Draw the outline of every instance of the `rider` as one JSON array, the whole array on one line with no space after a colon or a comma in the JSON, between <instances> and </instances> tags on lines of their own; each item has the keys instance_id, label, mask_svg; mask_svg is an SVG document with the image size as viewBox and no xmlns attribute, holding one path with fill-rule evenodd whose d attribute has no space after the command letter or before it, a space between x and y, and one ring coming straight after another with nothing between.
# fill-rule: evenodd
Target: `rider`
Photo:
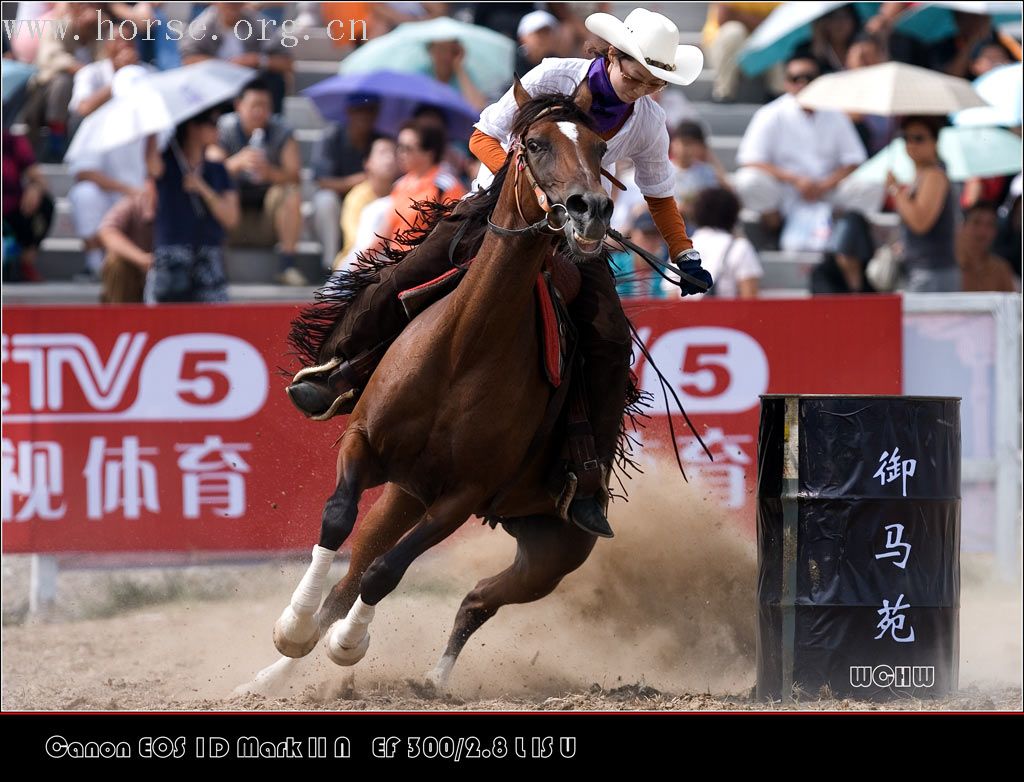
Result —
<instances>
[{"instance_id":1,"label":"rider","mask_svg":"<svg viewBox=\"0 0 1024 782\"><path fill-rule=\"evenodd\" d=\"M530 94L549 92L571 93L586 78L594 98L589 113L608 149L603 161L605 169L625 157L633 160L636 182L679 269L711 286L712 280L690 240L673 196L674 169L668 155L669 141L664 110L651 96L669 84L686 85L695 80L703 65L703 54L695 47L679 44L678 28L664 16L637 7L623 21L602 12L587 17L586 28L608 43L602 48L588 46L593 60L546 58L521 80ZM569 432L573 469L579 484L568 514L578 526L597 536L613 537L598 495L615 455L628 388L631 336L607 262L591 261L580 265L581 289L569 309L578 332L578 347L584 359L581 377L572 382L584 382L588 422ZM341 351L348 360L330 376L329 386L308 379L288 389L296 405L309 415L323 411L345 389L364 384L380 346L372 347L388 330L379 326L391 317L383 309L395 310L395 293L436 277L451 268L447 253L453 230L442 221L424 243L391 270L393 278L381 285L386 291L376 295L370 293L360 312L376 309L376 336L370 337L373 328L351 326L350 338L342 340ZM483 164L476 184L485 188L506 160L511 126L518 106L511 88L500 100L483 111L469 146ZM697 287L682 281L682 295L701 293Z\"/></svg>"}]
</instances>

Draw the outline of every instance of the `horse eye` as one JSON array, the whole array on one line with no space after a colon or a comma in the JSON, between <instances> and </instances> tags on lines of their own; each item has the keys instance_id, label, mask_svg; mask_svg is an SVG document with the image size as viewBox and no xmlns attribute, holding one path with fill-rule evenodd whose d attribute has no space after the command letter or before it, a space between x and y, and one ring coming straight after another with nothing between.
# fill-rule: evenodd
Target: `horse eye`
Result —
<instances>
[{"instance_id":1,"label":"horse eye","mask_svg":"<svg viewBox=\"0 0 1024 782\"><path fill-rule=\"evenodd\" d=\"M608 149L608 145L602 142L598 148L599 153L602 159L606 154Z\"/></svg>"},{"instance_id":2,"label":"horse eye","mask_svg":"<svg viewBox=\"0 0 1024 782\"><path fill-rule=\"evenodd\" d=\"M542 150L542 146L534 139L529 139L527 142L527 149L531 152L537 153Z\"/></svg>"}]
</instances>

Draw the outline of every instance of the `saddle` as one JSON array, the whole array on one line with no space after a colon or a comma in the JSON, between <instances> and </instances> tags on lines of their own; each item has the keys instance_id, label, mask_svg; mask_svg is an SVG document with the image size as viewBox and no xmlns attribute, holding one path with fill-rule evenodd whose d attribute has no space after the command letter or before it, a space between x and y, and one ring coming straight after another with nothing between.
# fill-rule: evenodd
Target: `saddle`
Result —
<instances>
[{"instance_id":1,"label":"saddle","mask_svg":"<svg viewBox=\"0 0 1024 782\"><path fill-rule=\"evenodd\" d=\"M574 329L568 311L568 306L578 293L581 279L579 271L572 262L553 252L545 262L542 270L538 275L535 288L538 306L538 322L542 367L549 382L557 389L564 378L574 340ZM451 269L432 280L399 292L398 297L410 321L431 305L455 290L473 260Z\"/></svg>"}]
</instances>

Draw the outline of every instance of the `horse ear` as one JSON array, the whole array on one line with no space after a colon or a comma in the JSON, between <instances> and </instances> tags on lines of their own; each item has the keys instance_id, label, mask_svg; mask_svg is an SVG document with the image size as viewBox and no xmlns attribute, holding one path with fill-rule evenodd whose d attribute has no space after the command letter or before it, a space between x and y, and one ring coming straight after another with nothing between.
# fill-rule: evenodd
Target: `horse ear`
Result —
<instances>
[{"instance_id":1,"label":"horse ear","mask_svg":"<svg viewBox=\"0 0 1024 782\"><path fill-rule=\"evenodd\" d=\"M517 74L514 76L513 93L516 101L519 108L522 108L532 98L523 86Z\"/></svg>"},{"instance_id":2,"label":"horse ear","mask_svg":"<svg viewBox=\"0 0 1024 782\"><path fill-rule=\"evenodd\" d=\"M588 79L584 78L579 84L574 92L572 97L574 102L580 110L586 113L590 110L593 98Z\"/></svg>"}]
</instances>

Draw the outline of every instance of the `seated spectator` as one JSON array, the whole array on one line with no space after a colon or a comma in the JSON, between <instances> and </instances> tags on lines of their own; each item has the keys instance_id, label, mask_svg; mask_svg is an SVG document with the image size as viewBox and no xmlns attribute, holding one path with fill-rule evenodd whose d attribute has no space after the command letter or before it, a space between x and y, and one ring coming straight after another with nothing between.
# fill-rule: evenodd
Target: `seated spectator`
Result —
<instances>
[{"instance_id":1,"label":"seated spectator","mask_svg":"<svg viewBox=\"0 0 1024 782\"><path fill-rule=\"evenodd\" d=\"M313 156L312 164L315 174L318 188L313 198L315 231L322 246L322 261L325 269L330 269L342 243L348 241L348 237L340 236L342 203L352 188L365 181L366 176L363 167L373 139L373 132L379 109L379 102L375 97L366 95L350 95L347 100L346 122L342 125L332 124Z\"/></svg>"},{"instance_id":2,"label":"seated spectator","mask_svg":"<svg viewBox=\"0 0 1024 782\"><path fill-rule=\"evenodd\" d=\"M291 130L280 115L272 114L271 96L266 83L256 79L244 87L235 104L236 111L220 118L217 147L211 152L212 160L222 160L229 173L238 182L238 195L242 210L241 220L230 234L228 244L241 247L272 247L277 240L280 244L280 272L276 278L280 284L300 286L309 284L304 275L295 266L297 245L302 228L300 179L301 161L299 146Z\"/></svg>"},{"instance_id":3,"label":"seated spectator","mask_svg":"<svg viewBox=\"0 0 1024 782\"><path fill-rule=\"evenodd\" d=\"M14 136L5 126L2 133L2 207L4 251L3 280L37 282L43 281L35 266L38 247L48 232L53 218L54 200L49 193L46 180L38 166L29 141L25 136Z\"/></svg>"},{"instance_id":4,"label":"seated spectator","mask_svg":"<svg viewBox=\"0 0 1024 782\"><path fill-rule=\"evenodd\" d=\"M97 16L101 5L90 3L65 3L60 15L46 24L39 45L35 62L38 71L33 77L22 116L28 126L29 136L41 160L45 162L57 162L62 158L71 133L69 108L75 73L99 57L103 43L97 39ZM60 28L66 30L62 38L59 32Z\"/></svg>"},{"instance_id":5,"label":"seated spectator","mask_svg":"<svg viewBox=\"0 0 1024 782\"><path fill-rule=\"evenodd\" d=\"M217 110L211 109L180 124L171 143L163 153L159 153L154 136L148 140L147 163L149 174L155 180L156 198L153 263L147 279L145 298L148 303L175 302L223 302L228 300L223 248L226 230L232 229L239 221L239 202L232 180L223 164L209 159L206 152L218 141Z\"/></svg>"},{"instance_id":6,"label":"seated spectator","mask_svg":"<svg viewBox=\"0 0 1024 782\"><path fill-rule=\"evenodd\" d=\"M91 277L98 277L103 259L103 252L96 233L106 213L123 197L134 195L142 189L147 177L145 158L145 140L141 139L107 152L80 157L69 165L69 171L76 179L68 194L77 235L85 240L86 273ZM108 98L112 91L117 95L131 87L132 83L145 73L140 66L120 67L113 76L113 86L100 89ZM82 68L81 74L98 63ZM124 41L117 39L119 47L124 45ZM135 49L130 49L131 57Z\"/></svg>"},{"instance_id":7,"label":"seated spectator","mask_svg":"<svg viewBox=\"0 0 1024 782\"><path fill-rule=\"evenodd\" d=\"M4 25L5 54L7 50L8 33L10 33L9 43L11 52L16 59L23 63L35 63L37 56L41 37L26 26L13 27L9 30ZM37 20L45 26L53 20L60 19L65 11L62 3L29 1L31 2L18 2L16 6L15 19L19 22L31 20ZM8 7L4 7L4 19L9 18L6 12Z\"/></svg>"},{"instance_id":8,"label":"seated spectator","mask_svg":"<svg viewBox=\"0 0 1024 782\"><path fill-rule=\"evenodd\" d=\"M1022 245L1022 174L1018 173L1011 182L1008 195L1001 206L999 212L999 230L996 242L996 254L1010 261L1012 270L1019 282L1021 275L1021 263L1024 256L1024 245Z\"/></svg>"},{"instance_id":9,"label":"seated spectator","mask_svg":"<svg viewBox=\"0 0 1024 782\"><path fill-rule=\"evenodd\" d=\"M354 252L362 251L373 244L374 235L372 231L360 242L360 235L365 233L361 227L369 223L374 230L378 224L372 220L363 221L363 216L370 204L381 199L388 199L390 208L390 194L398 172L395 140L388 137L378 137L372 143L364 162L364 180L352 188L345 197L341 211L341 230L344 242L334 265L335 269L341 268L344 263L351 261Z\"/></svg>"},{"instance_id":10,"label":"seated spectator","mask_svg":"<svg viewBox=\"0 0 1024 782\"><path fill-rule=\"evenodd\" d=\"M962 272L962 291L976 291L1015 292L1017 287L1009 262L993 253L992 248L998 233L997 205L993 202L979 201L964 212L964 220L956 240L956 258Z\"/></svg>"},{"instance_id":11,"label":"seated spectator","mask_svg":"<svg viewBox=\"0 0 1024 782\"><path fill-rule=\"evenodd\" d=\"M743 75L736 61L739 53L749 36L780 3L774 2L719 2L710 4L707 19L702 32L703 50L707 52L708 63L716 70L711 99L716 102L733 102L736 98Z\"/></svg>"},{"instance_id":12,"label":"seated spectator","mask_svg":"<svg viewBox=\"0 0 1024 782\"><path fill-rule=\"evenodd\" d=\"M141 303L144 299L144 290L147 273L153 264L154 224L156 203L152 192L142 192L122 198L104 217L97 232L100 244L106 252L101 271L101 303Z\"/></svg>"},{"instance_id":13,"label":"seated spectator","mask_svg":"<svg viewBox=\"0 0 1024 782\"><path fill-rule=\"evenodd\" d=\"M845 68L849 53L859 30L859 19L852 5L845 5L837 8L814 21L812 27L811 55L822 65L825 73L840 71Z\"/></svg>"},{"instance_id":14,"label":"seated spectator","mask_svg":"<svg viewBox=\"0 0 1024 782\"><path fill-rule=\"evenodd\" d=\"M893 21L898 15L886 14L887 3L883 3L876 19L889 16L882 26L891 31L888 40L889 55L893 61L902 62L927 68L962 78L971 78L970 68L973 55L978 45L992 36L991 16L961 11L952 12L958 29L954 35L938 41L924 42L914 36L892 31Z\"/></svg>"},{"instance_id":15,"label":"seated spectator","mask_svg":"<svg viewBox=\"0 0 1024 782\"><path fill-rule=\"evenodd\" d=\"M724 171L710 161L712 154L707 146L703 127L697 122L686 121L681 123L671 135L669 155L676 167L675 180L675 197L690 233L697 227L693 212L693 204L699 192L707 188L722 187L729 189Z\"/></svg>"},{"instance_id":16,"label":"seated spectator","mask_svg":"<svg viewBox=\"0 0 1024 782\"><path fill-rule=\"evenodd\" d=\"M886 146L891 139L891 127L890 118L877 115L851 115L850 117L869 157L874 155ZM884 48L878 38L867 33L860 33L852 42L847 52L845 67L849 70L877 65L885 61Z\"/></svg>"},{"instance_id":17,"label":"seated spectator","mask_svg":"<svg viewBox=\"0 0 1024 782\"><path fill-rule=\"evenodd\" d=\"M115 74L126 66L138 64L138 56L134 42L123 38L118 32L118 28L114 27L114 35L108 40L102 41L102 57L84 66L74 75L72 91L69 103L69 111L78 117L86 117L108 101L112 95L112 87Z\"/></svg>"},{"instance_id":18,"label":"seated spectator","mask_svg":"<svg viewBox=\"0 0 1024 782\"><path fill-rule=\"evenodd\" d=\"M972 52L969 67L969 78L975 79L996 68L1013 63L1015 60L1006 46L999 38L992 36L978 43Z\"/></svg>"},{"instance_id":19,"label":"seated spectator","mask_svg":"<svg viewBox=\"0 0 1024 782\"><path fill-rule=\"evenodd\" d=\"M181 66L181 58L175 36L168 26L169 19L160 7L161 3L145 2L113 2L108 4L109 13L114 17L115 26L123 20L134 24L140 33L134 37L139 60L162 71Z\"/></svg>"},{"instance_id":20,"label":"seated spectator","mask_svg":"<svg viewBox=\"0 0 1024 782\"><path fill-rule=\"evenodd\" d=\"M836 222L829 239L822 262L811 271L810 290L812 294L865 294L877 292L866 274L867 266L875 254L876 249L868 220L858 212L852 211L844 214Z\"/></svg>"},{"instance_id":21,"label":"seated spectator","mask_svg":"<svg viewBox=\"0 0 1024 782\"><path fill-rule=\"evenodd\" d=\"M517 50L515 72L524 76L545 58L559 56L557 38L560 22L551 14L540 9L526 14L519 22L516 36L520 45Z\"/></svg>"},{"instance_id":22,"label":"seated spectator","mask_svg":"<svg viewBox=\"0 0 1024 782\"><path fill-rule=\"evenodd\" d=\"M383 236L394 239L396 235L421 222L420 214L414 208L414 202L426 200L448 201L460 199L467 191L457 178L441 170L441 163L446 147L445 134L435 126L410 120L401 127L397 141L397 160L403 175L395 184L391 194L394 210L385 227Z\"/></svg>"},{"instance_id":23,"label":"seated spectator","mask_svg":"<svg viewBox=\"0 0 1024 782\"><path fill-rule=\"evenodd\" d=\"M673 289L678 296L678 290L664 282L642 257L630 252L618 252L612 254L611 260L616 283L616 289L621 297L666 297ZM635 221L629 232L629 239L644 250L662 261L668 262L668 248L648 209L637 212Z\"/></svg>"},{"instance_id":24,"label":"seated spectator","mask_svg":"<svg viewBox=\"0 0 1024 782\"><path fill-rule=\"evenodd\" d=\"M273 110L277 113L283 112L283 101L293 69L291 52L282 44L280 25L272 25L264 18L248 9L242 3L218 2L212 4L193 20L179 44L182 61L185 65L216 58L259 70L263 81L272 97ZM237 35L251 29L251 34L244 40Z\"/></svg>"},{"instance_id":25,"label":"seated spectator","mask_svg":"<svg viewBox=\"0 0 1024 782\"><path fill-rule=\"evenodd\" d=\"M465 49L458 40L434 41L427 46L431 64L425 69L424 73L444 84L447 84L460 93L463 98L479 112L490 102L480 89L474 84L465 67Z\"/></svg>"},{"instance_id":26,"label":"seated spectator","mask_svg":"<svg viewBox=\"0 0 1024 782\"><path fill-rule=\"evenodd\" d=\"M821 205L870 213L880 205L882 192L876 184L847 178L866 158L865 150L850 119L838 111L816 111L803 108L797 101L796 95L821 73L817 62L806 54L797 53L786 64L786 94L759 109L754 115L740 143L737 158L739 166L734 182L743 206L759 214L762 228L771 234L779 232L784 220L796 214L817 216ZM795 237L793 249L815 249L819 238L808 234Z\"/></svg>"},{"instance_id":27,"label":"seated spectator","mask_svg":"<svg viewBox=\"0 0 1024 782\"><path fill-rule=\"evenodd\" d=\"M915 180L909 187L900 185L890 171L886 183L894 208L901 220L900 229L906 290L916 292L952 292L961 290L960 272L954 252L954 237L956 214L954 194L937 150L938 134L945 121L939 116L910 116L901 120L901 129L908 155L915 165Z\"/></svg>"},{"instance_id":28,"label":"seated spectator","mask_svg":"<svg viewBox=\"0 0 1024 782\"><path fill-rule=\"evenodd\" d=\"M401 24L408 22L424 21L448 15L448 2L369 2L370 19L367 29L367 38L372 39L385 34Z\"/></svg>"},{"instance_id":29,"label":"seated spectator","mask_svg":"<svg viewBox=\"0 0 1024 782\"><path fill-rule=\"evenodd\" d=\"M414 109L411 119L420 125L430 125L442 132L448 140L444 156L441 162L441 171L453 175L465 184L472 181L468 176L467 166L471 155L466 141L451 139L448 133L448 120L443 110L430 104L421 104Z\"/></svg>"},{"instance_id":30,"label":"seated spectator","mask_svg":"<svg viewBox=\"0 0 1024 782\"><path fill-rule=\"evenodd\" d=\"M705 295L723 298L753 298L758 296L760 280L763 276L763 269L757 253L748 239L735 234L740 208L739 202L732 192L724 188L711 188L699 192L694 207L696 220L700 227L690 235L694 246L701 256L703 268L707 269L714 279L714 287Z\"/></svg>"}]
</instances>

